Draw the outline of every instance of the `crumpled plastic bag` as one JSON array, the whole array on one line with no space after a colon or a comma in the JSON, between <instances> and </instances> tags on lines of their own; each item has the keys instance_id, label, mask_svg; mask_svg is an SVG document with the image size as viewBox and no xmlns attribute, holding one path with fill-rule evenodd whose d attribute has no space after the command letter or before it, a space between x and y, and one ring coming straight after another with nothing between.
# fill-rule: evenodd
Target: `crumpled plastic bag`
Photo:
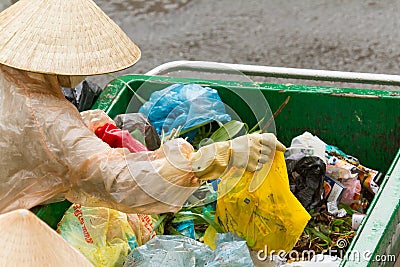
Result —
<instances>
[{"instance_id":1,"label":"crumpled plastic bag","mask_svg":"<svg viewBox=\"0 0 400 267\"><path fill-rule=\"evenodd\" d=\"M158 236L148 242L143 246L139 247L132 251L125 262L124 267L147 267L151 266L158 267L158 266L185 267L220 266L239 267L254 266L250 256L249 250L244 240L230 233L217 235L217 248L214 252L206 245L195 240L184 236L172 236L166 235Z\"/></svg>"},{"instance_id":2,"label":"crumpled plastic bag","mask_svg":"<svg viewBox=\"0 0 400 267\"><path fill-rule=\"evenodd\" d=\"M286 159L287 168L289 179L290 187L292 192L300 202L305 209L309 211L320 206L320 205L324 191L324 181L326 170L326 166L323 160L318 157L314 156L307 156L297 160Z\"/></svg>"},{"instance_id":3,"label":"crumpled plastic bag","mask_svg":"<svg viewBox=\"0 0 400 267\"><path fill-rule=\"evenodd\" d=\"M63 218L59 224L58 231L67 242L78 250L96 267L103 267L122 266L129 252L133 249L138 246L137 240L135 235L127 220L126 214L118 211L106 208L100 208L83 207L75 203L71 208L68 209Z\"/></svg>"},{"instance_id":4,"label":"crumpled plastic bag","mask_svg":"<svg viewBox=\"0 0 400 267\"><path fill-rule=\"evenodd\" d=\"M129 113L127 114L123 114L117 115L114 119L117 127L123 130L129 131L132 136L146 146L150 150L155 150L159 148L161 144L161 140L154 127L146 117L143 113Z\"/></svg>"},{"instance_id":5,"label":"crumpled plastic bag","mask_svg":"<svg viewBox=\"0 0 400 267\"><path fill-rule=\"evenodd\" d=\"M260 170L260 175L265 175L259 186L254 191L250 192L249 187L254 177L253 173L247 172L233 168L223 176L218 188L219 199L217 201L215 220L222 227L225 232L232 232L245 239L249 247L256 251L261 250L268 251L268 254L271 250L280 251L278 250L290 251L298 240L310 218L310 216L301 204L290 191L288 178L284 156L282 152L276 151L272 164L268 171L268 163ZM212 240L215 233L210 226L206 232L204 237L205 243L209 245L213 248Z\"/></svg>"},{"instance_id":6,"label":"crumpled plastic bag","mask_svg":"<svg viewBox=\"0 0 400 267\"><path fill-rule=\"evenodd\" d=\"M163 128L165 134L169 134L174 128L176 129L181 125L183 131L187 130L195 126L205 124L214 121L227 122L231 120L230 116L226 114L225 107L216 90L208 87L203 87L196 84L174 84L162 90L153 92L149 100L138 111L147 116L156 129L160 136Z\"/></svg>"},{"instance_id":7,"label":"crumpled plastic bag","mask_svg":"<svg viewBox=\"0 0 400 267\"><path fill-rule=\"evenodd\" d=\"M349 205L352 209L356 210L359 208L361 200L360 201L361 195L361 191L362 189L360 181L356 178L352 179L342 180L342 185L346 187L346 189L343 193L342 198L341 196L340 202Z\"/></svg>"},{"instance_id":8,"label":"crumpled plastic bag","mask_svg":"<svg viewBox=\"0 0 400 267\"><path fill-rule=\"evenodd\" d=\"M303 134L296 137L292 139L291 145L285 152L286 158L291 159L297 159L304 156L316 156L320 158L326 165L325 150L326 144L322 140L308 132L304 132Z\"/></svg>"},{"instance_id":9,"label":"crumpled plastic bag","mask_svg":"<svg viewBox=\"0 0 400 267\"><path fill-rule=\"evenodd\" d=\"M138 245L140 246L144 244L156 236L156 232L154 228L154 224L152 216L144 214L127 214L128 223L129 223L131 227L135 234Z\"/></svg>"},{"instance_id":10,"label":"crumpled plastic bag","mask_svg":"<svg viewBox=\"0 0 400 267\"><path fill-rule=\"evenodd\" d=\"M121 148L123 147L128 149L132 153L143 151L149 151L143 144L132 137L128 131L119 129L118 127L109 123L107 123L102 126L96 129L95 133L97 137L98 137L108 144L113 148Z\"/></svg>"},{"instance_id":11,"label":"crumpled plastic bag","mask_svg":"<svg viewBox=\"0 0 400 267\"><path fill-rule=\"evenodd\" d=\"M76 88L62 88L62 91L65 97L80 111L85 111L91 108L94 103L100 95L103 89L96 84L88 80L84 80L83 82L79 84Z\"/></svg>"}]
</instances>

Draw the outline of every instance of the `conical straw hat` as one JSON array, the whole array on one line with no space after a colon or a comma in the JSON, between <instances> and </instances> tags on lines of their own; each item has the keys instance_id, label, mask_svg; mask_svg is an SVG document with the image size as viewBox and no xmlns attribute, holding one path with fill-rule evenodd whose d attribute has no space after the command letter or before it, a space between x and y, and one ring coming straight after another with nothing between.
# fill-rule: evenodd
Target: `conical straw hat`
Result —
<instances>
[{"instance_id":1,"label":"conical straw hat","mask_svg":"<svg viewBox=\"0 0 400 267\"><path fill-rule=\"evenodd\" d=\"M22 0L0 13L0 63L12 67L33 72L64 75L78 75L86 76L113 72L124 69L136 63L140 57L140 50L129 38L92 0Z\"/></svg>"},{"instance_id":2,"label":"conical straw hat","mask_svg":"<svg viewBox=\"0 0 400 267\"><path fill-rule=\"evenodd\" d=\"M4 267L9 266L22 266L26 267L49 266L65 267L78 266L93 266L86 258L71 246L58 234L28 210L17 210L1 215L0 216L0 266Z\"/></svg>"}]
</instances>

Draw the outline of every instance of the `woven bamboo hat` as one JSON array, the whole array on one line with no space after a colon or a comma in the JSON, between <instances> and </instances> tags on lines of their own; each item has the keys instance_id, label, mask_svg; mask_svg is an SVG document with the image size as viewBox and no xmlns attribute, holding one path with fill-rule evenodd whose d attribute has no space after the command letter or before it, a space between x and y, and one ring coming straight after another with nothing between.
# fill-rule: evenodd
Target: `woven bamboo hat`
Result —
<instances>
[{"instance_id":1,"label":"woven bamboo hat","mask_svg":"<svg viewBox=\"0 0 400 267\"><path fill-rule=\"evenodd\" d=\"M139 49L129 38L92 0L21 0L0 13L0 63L12 67L33 72L50 74L86 76L113 72L128 68L139 60L141 53Z\"/></svg>"},{"instance_id":2,"label":"woven bamboo hat","mask_svg":"<svg viewBox=\"0 0 400 267\"><path fill-rule=\"evenodd\" d=\"M62 267L79 266L93 266L83 255L71 246L58 234L28 210L18 210L0 215L0 266L4 267L9 266L23 266L27 267L46 266L58 266Z\"/></svg>"}]
</instances>

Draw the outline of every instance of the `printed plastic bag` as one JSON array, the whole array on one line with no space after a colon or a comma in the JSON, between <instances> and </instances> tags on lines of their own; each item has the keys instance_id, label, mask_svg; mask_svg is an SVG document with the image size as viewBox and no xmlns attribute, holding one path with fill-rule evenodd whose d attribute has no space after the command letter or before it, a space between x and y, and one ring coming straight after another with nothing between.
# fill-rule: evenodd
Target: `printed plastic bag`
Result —
<instances>
[{"instance_id":1,"label":"printed plastic bag","mask_svg":"<svg viewBox=\"0 0 400 267\"><path fill-rule=\"evenodd\" d=\"M176 129L181 125L183 131L187 130L195 126L214 121L226 122L231 120L230 116L226 114L225 107L216 90L208 87L203 87L196 84L174 84L162 90L153 92L149 100L138 111L146 115L156 129L160 136L163 128L166 135L169 134L174 128Z\"/></svg>"},{"instance_id":2,"label":"printed plastic bag","mask_svg":"<svg viewBox=\"0 0 400 267\"><path fill-rule=\"evenodd\" d=\"M66 241L77 249L95 266L103 267L122 266L130 250L135 248L138 244L134 233L127 220L126 214L118 211L106 208L100 208L84 207L77 204L68 209L60 223L57 230Z\"/></svg>"},{"instance_id":3,"label":"printed plastic bag","mask_svg":"<svg viewBox=\"0 0 400 267\"><path fill-rule=\"evenodd\" d=\"M250 192L249 187L253 179L254 174L233 168L223 177L218 189L218 193L220 197L217 201L216 220L226 232L232 232L245 239L249 247L256 251L260 250L275 251L283 250L290 251L293 247L302 233L310 217L310 216L290 190L285 160L282 152L276 152L269 173L267 164L259 173L266 174L265 178L255 190ZM205 237L205 243L212 247L216 247L212 243L214 231L209 227L206 232Z\"/></svg>"},{"instance_id":4,"label":"printed plastic bag","mask_svg":"<svg viewBox=\"0 0 400 267\"><path fill-rule=\"evenodd\" d=\"M130 225L135 234L137 241L138 245L140 246L144 244L152 238L156 237L156 233L154 229L154 224L152 216L144 214L127 214L127 218Z\"/></svg>"}]
</instances>

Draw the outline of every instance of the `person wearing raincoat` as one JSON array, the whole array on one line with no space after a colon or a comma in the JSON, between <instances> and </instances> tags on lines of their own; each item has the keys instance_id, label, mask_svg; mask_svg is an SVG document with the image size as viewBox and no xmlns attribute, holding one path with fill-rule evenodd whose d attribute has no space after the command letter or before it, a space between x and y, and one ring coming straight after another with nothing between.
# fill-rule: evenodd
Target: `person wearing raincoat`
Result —
<instances>
[{"instance_id":1,"label":"person wearing raincoat","mask_svg":"<svg viewBox=\"0 0 400 267\"><path fill-rule=\"evenodd\" d=\"M0 213L22 208L29 209L40 204L59 201L65 198L72 202L87 206L102 206L130 213L136 212L150 214L179 210L184 202L204 180L217 178L232 165L251 171L258 169L269 160L275 148L284 149L273 134L257 134L240 137L228 142L214 143L194 152L193 147L182 138L169 141L155 151L132 153L123 148L112 148L94 135L93 130L110 119L100 111L90 113L83 120L76 108L65 99L60 87L73 87L87 76L113 72L124 69L136 63L140 57L140 50L106 14L91 0L20 0L0 14L0 184Z\"/></svg>"}]
</instances>

